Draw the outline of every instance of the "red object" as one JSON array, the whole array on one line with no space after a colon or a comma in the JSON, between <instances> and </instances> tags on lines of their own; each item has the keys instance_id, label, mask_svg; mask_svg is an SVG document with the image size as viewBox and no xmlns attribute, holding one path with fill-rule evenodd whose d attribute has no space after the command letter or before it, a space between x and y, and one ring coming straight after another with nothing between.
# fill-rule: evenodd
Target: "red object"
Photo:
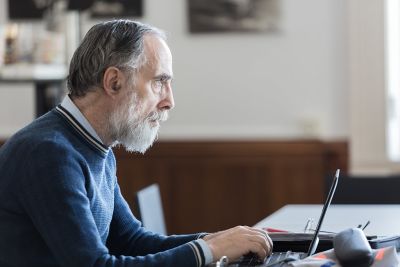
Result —
<instances>
[{"instance_id":1,"label":"red object","mask_svg":"<svg viewBox=\"0 0 400 267\"><path fill-rule=\"evenodd\" d=\"M318 259L324 260L322 259L327 259L327 257L324 253L320 253L322 254L318 254L311 257L313 258Z\"/></svg>"},{"instance_id":2,"label":"red object","mask_svg":"<svg viewBox=\"0 0 400 267\"><path fill-rule=\"evenodd\" d=\"M382 260L385 252L384 249L379 249L376 254L375 259L376 260Z\"/></svg>"},{"instance_id":3,"label":"red object","mask_svg":"<svg viewBox=\"0 0 400 267\"><path fill-rule=\"evenodd\" d=\"M264 230L271 233L276 232L282 232L287 233L288 231L280 229L273 228L267 227L263 228L263 230Z\"/></svg>"}]
</instances>

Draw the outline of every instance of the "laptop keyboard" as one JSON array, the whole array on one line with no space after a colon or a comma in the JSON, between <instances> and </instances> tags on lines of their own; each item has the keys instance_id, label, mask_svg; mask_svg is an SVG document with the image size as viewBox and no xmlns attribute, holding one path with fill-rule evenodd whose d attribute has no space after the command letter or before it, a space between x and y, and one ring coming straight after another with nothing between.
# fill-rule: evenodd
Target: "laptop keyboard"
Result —
<instances>
[{"instance_id":1,"label":"laptop keyboard","mask_svg":"<svg viewBox=\"0 0 400 267\"><path fill-rule=\"evenodd\" d=\"M267 257L263 260L258 258L257 255L252 254L247 256L242 257L238 262L236 262L229 264L229 266L236 267L243 267L258 266L263 267L276 266L280 266L280 262L281 264L284 259L290 258L301 259L303 253L301 253L288 251L286 252L275 252L268 257Z\"/></svg>"},{"instance_id":2,"label":"laptop keyboard","mask_svg":"<svg viewBox=\"0 0 400 267\"><path fill-rule=\"evenodd\" d=\"M277 263L281 263L284 260L290 258L293 260L295 259L297 260L302 258L302 255L305 253L301 253L288 251L286 252L277 252L273 253L270 257L267 257L262 265L263 266L272 266Z\"/></svg>"}]
</instances>

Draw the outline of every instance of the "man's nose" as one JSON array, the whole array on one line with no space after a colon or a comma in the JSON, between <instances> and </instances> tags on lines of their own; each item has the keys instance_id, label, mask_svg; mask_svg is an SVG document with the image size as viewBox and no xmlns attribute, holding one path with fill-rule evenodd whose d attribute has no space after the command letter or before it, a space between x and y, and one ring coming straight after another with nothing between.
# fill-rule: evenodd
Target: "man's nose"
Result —
<instances>
[{"instance_id":1,"label":"man's nose","mask_svg":"<svg viewBox=\"0 0 400 267\"><path fill-rule=\"evenodd\" d=\"M166 88L163 98L159 104L159 108L164 110L168 110L173 109L175 105L172 89L170 85Z\"/></svg>"}]
</instances>

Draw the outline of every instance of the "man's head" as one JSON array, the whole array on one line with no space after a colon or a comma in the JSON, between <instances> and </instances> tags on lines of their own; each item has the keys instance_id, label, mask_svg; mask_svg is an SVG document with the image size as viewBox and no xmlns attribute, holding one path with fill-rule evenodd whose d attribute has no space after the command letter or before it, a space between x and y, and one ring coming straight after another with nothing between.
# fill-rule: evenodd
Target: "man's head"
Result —
<instances>
[{"instance_id":1,"label":"man's head","mask_svg":"<svg viewBox=\"0 0 400 267\"><path fill-rule=\"evenodd\" d=\"M92 95L100 96L104 107L99 115L103 120L102 138L105 143L111 145L122 144L127 150L132 151L144 152L155 141L158 131L160 121L166 120L168 110L174 107L171 85L172 73L172 57L169 49L165 41L165 35L159 30L150 26L127 20L116 20L95 25L89 31L76 51L71 61L68 85L72 99L78 99L88 98Z\"/></svg>"}]
</instances>

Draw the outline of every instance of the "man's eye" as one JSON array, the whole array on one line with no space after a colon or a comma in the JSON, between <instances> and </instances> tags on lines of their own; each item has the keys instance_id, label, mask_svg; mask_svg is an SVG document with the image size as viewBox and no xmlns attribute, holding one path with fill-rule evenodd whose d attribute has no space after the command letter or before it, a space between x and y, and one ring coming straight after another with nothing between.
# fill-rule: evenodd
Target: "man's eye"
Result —
<instances>
[{"instance_id":1,"label":"man's eye","mask_svg":"<svg viewBox=\"0 0 400 267\"><path fill-rule=\"evenodd\" d=\"M162 89L164 84L163 81L159 80L155 80L153 83L153 89L158 92L160 92Z\"/></svg>"}]
</instances>

